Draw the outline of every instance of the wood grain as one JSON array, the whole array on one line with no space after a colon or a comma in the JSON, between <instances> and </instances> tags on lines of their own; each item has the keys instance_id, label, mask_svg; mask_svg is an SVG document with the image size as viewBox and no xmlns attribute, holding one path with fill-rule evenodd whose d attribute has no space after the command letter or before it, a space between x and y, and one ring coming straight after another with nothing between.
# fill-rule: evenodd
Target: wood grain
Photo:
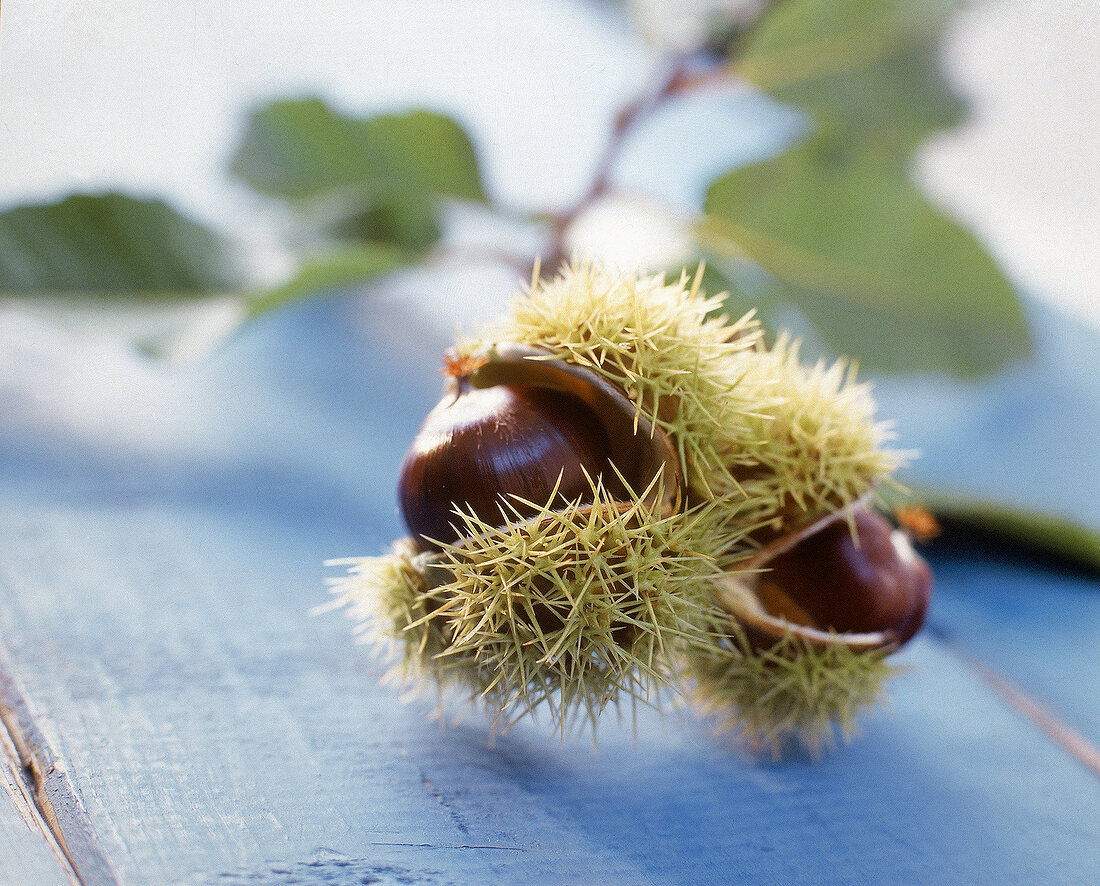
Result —
<instances>
[{"instance_id":1,"label":"wood grain","mask_svg":"<svg viewBox=\"0 0 1100 886\"><path fill-rule=\"evenodd\" d=\"M54 756L51 745L38 729L35 715L13 679L8 674L13 670L0 649L0 721L3 725L5 746L9 751L11 773L20 780L21 810L24 818L57 861L66 880L81 886L114 886L117 881L107 861L99 850L95 836L73 788L64 762Z\"/></svg>"},{"instance_id":2,"label":"wood grain","mask_svg":"<svg viewBox=\"0 0 1100 886\"><path fill-rule=\"evenodd\" d=\"M935 627L952 643L957 644L993 668L1008 675L1023 688L1048 701L1093 742L1100 745L1100 694L1091 690L1100 684L1100 657L1095 626L1100 622L1100 584L1073 576L973 557L937 562L937 572L946 590L937 597Z\"/></svg>"},{"instance_id":3,"label":"wood grain","mask_svg":"<svg viewBox=\"0 0 1100 886\"><path fill-rule=\"evenodd\" d=\"M51 712L42 733L67 765L101 849L123 883L354 881L457 882L724 882L726 877L802 883L819 876L822 854L836 866L827 882L876 882L884 864L904 882L934 874L937 882L1076 882L1100 863L1100 786L993 694L948 652L920 639L906 658L914 669L894 686L894 714L871 718L863 741L819 763L753 763L696 724L642 715L635 747L628 726L607 728L595 757L584 744L562 746L533 726L520 727L489 750L481 718L448 730L424 722L424 708L400 706L394 693L376 686L379 668L349 640L341 618L306 615L320 595L319 549L289 520L234 520L159 504L105 509L44 507L0 514L0 536L21 532L25 544L0 558L11 660L39 709Z\"/></svg>"}]
</instances>

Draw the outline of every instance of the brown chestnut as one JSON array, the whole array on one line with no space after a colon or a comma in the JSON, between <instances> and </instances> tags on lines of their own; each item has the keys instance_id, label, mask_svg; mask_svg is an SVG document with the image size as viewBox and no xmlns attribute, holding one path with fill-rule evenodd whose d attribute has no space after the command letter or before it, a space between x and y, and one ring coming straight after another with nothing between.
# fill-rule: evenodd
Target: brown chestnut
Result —
<instances>
[{"instance_id":1,"label":"brown chestnut","mask_svg":"<svg viewBox=\"0 0 1100 886\"><path fill-rule=\"evenodd\" d=\"M429 413L402 463L398 484L399 501L407 526L423 548L434 548L460 540L462 521L454 511L472 512L480 521L496 527L535 515L524 500L539 508L575 501L592 503L594 483L598 478L618 501L643 491L659 472L664 472L663 499L670 506L678 499L680 488L678 462L667 437L637 415L634 405L616 388L583 367L550 358L544 350L520 345L500 344L483 356L448 359L444 371L449 377L448 391L441 402Z\"/></svg>"},{"instance_id":2,"label":"brown chestnut","mask_svg":"<svg viewBox=\"0 0 1100 886\"><path fill-rule=\"evenodd\" d=\"M841 640L854 648L897 648L909 640L921 627L931 594L932 577L929 567L913 548L906 533L896 529L881 515L863 506L855 506L849 514L843 511L828 515L759 552L748 565L756 570L750 580L741 575L726 582L721 600L746 628L753 645L764 649L790 632L815 645Z\"/></svg>"},{"instance_id":3,"label":"brown chestnut","mask_svg":"<svg viewBox=\"0 0 1100 886\"><path fill-rule=\"evenodd\" d=\"M609 438L591 409L576 397L559 391L522 385L502 385L478 389L461 380L454 395L447 397L430 412L404 460L398 482L399 497L406 522L413 535L441 542L454 542L460 535L454 524L462 522L450 511L456 505L491 524L506 522L513 516L501 496L514 508L522 508L516 497L545 505L556 490L561 503L591 495L590 478L607 473L610 454Z\"/></svg>"}]
</instances>

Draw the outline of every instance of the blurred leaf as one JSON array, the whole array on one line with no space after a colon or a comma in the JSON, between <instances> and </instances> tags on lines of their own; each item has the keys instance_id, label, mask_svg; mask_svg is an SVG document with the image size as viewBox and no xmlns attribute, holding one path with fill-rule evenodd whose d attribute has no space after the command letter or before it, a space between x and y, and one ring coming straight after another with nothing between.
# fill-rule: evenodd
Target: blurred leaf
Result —
<instances>
[{"instance_id":1,"label":"blurred leaf","mask_svg":"<svg viewBox=\"0 0 1100 886\"><path fill-rule=\"evenodd\" d=\"M379 240L410 248L423 248L438 239L437 204L446 197L482 202L485 198L474 148L461 126L443 115L424 111L359 119L344 116L316 99L272 103L256 112L233 161L231 170L256 190L296 203L298 207L318 214L337 235L359 239Z\"/></svg>"},{"instance_id":2,"label":"blurred leaf","mask_svg":"<svg viewBox=\"0 0 1100 886\"><path fill-rule=\"evenodd\" d=\"M1028 354L1029 341L1022 311L1011 287L971 235L935 211L900 169L856 158L834 156L829 141L815 139L766 163L733 171L711 185L704 206L709 215L698 227L703 247L718 256L749 258L771 274L752 295L763 303L778 300L794 302L834 351L858 356L866 365L880 371L943 370L965 376L991 371L1008 360Z\"/></svg>"},{"instance_id":3,"label":"blurred leaf","mask_svg":"<svg viewBox=\"0 0 1100 886\"><path fill-rule=\"evenodd\" d=\"M240 305L239 314L229 322L222 318L212 340L226 336L241 321L287 303L321 293L362 284L417 260L417 253L387 244L361 243L328 250L305 258L289 281L270 289L256 291L241 269L238 251L224 238L178 214L161 201L135 199L117 193L98 196L75 195L52 205L19 207L0 214L0 295L35 299L61 317L80 317L90 303L113 329L159 357L176 352L180 340L190 341L194 327L208 325L210 310L184 321L178 313L164 313L168 300L205 300L204 307L216 307L215 315L224 316L227 303ZM89 326L87 315L80 325Z\"/></svg>"},{"instance_id":4,"label":"blurred leaf","mask_svg":"<svg viewBox=\"0 0 1100 886\"><path fill-rule=\"evenodd\" d=\"M967 548L983 550L1006 548L1022 556L1037 557L1058 566L1074 568L1100 578L1100 533L1090 528L1058 516L1011 506L1002 503L931 490L917 490L905 494L884 488L881 492L886 503L891 507L916 502L933 513L944 529L942 536L933 543L933 548Z\"/></svg>"},{"instance_id":5,"label":"blurred leaf","mask_svg":"<svg viewBox=\"0 0 1100 886\"><path fill-rule=\"evenodd\" d=\"M373 242L391 244L410 249L426 249L438 240L440 233L436 209L429 205L418 202L376 204L365 210L342 215L338 214L327 224L326 233L339 242Z\"/></svg>"},{"instance_id":6,"label":"blurred leaf","mask_svg":"<svg viewBox=\"0 0 1100 886\"><path fill-rule=\"evenodd\" d=\"M938 69L936 56L941 30L950 13L962 5L956 0L786 0L772 5L739 47L735 72L774 97L812 112L818 127L839 131L843 144L853 151L870 152L881 158L902 161L927 133L951 126L962 120L964 106L948 87Z\"/></svg>"},{"instance_id":7,"label":"blurred leaf","mask_svg":"<svg viewBox=\"0 0 1100 886\"><path fill-rule=\"evenodd\" d=\"M937 211L910 181L908 169L912 150L929 133L958 122L964 109L936 68L936 45L946 18L959 4L953 0L787 0L773 4L739 44L735 71L776 98L803 108L813 116L812 135L793 150L763 163L729 172L710 185L704 207L710 216L699 225L700 242L717 267L733 279L739 262L751 262L768 272L757 276L747 294L772 322L794 303L831 350L856 356L875 371L946 371L966 377L986 373L1029 352L1030 344L1022 309L1011 285L971 235ZM732 300L730 311L746 307Z\"/></svg>"},{"instance_id":8,"label":"blurred leaf","mask_svg":"<svg viewBox=\"0 0 1100 886\"><path fill-rule=\"evenodd\" d=\"M115 193L97 196L73 195L58 203L19 207L0 214L0 295L91 295L131 298L192 297L239 289L246 283L238 252L225 238L187 219L159 200L141 200Z\"/></svg>"},{"instance_id":9,"label":"blurred leaf","mask_svg":"<svg viewBox=\"0 0 1100 886\"><path fill-rule=\"evenodd\" d=\"M262 293L249 300L249 315L254 316L300 299L324 292L360 285L411 263L415 256L389 245L366 243L346 246L308 258L300 267L292 279L284 284Z\"/></svg>"}]
</instances>

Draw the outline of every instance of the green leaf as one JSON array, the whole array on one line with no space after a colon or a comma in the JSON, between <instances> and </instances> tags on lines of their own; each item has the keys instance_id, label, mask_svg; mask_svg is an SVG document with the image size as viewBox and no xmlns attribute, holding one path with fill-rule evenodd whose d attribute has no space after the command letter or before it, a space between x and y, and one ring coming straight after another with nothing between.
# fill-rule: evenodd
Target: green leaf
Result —
<instances>
[{"instance_id":1,"label":"green leaf","mask_svg":"<svg viewBox=\"0 0 1100 886\"><path fill-rule=\"evenodd\" d=\"M258 191L293 202L299 209L314 212L331 232L346 238L384 241L408 248L423 248L438 238L437 210L442 199L485 200L474 147L461 126L443 115L420 110L361 119L344 116L317 99L276 102L255 112L232 163L233 172Z\"/></svg>"},{"instance_id":2,"label":"green leaf","mask_svg":"<svg viewBox=\"0 0 1100 886\"><path fill-rule=\"evenodd\" d=\"M1002 503L931 490L917 490L904 494L884 488L881 493L886 503L892 507L916 502L933 513L944 529L942 544L954 547L1007 548L1023 555L1036 556L1062 566L1069 566L1100 577L1100 533L1088 527L1056 515L1010 506Z\"/></svg>"},{"instance_id":3,"label":"green leaf","mask_svg":"<svg viewBox=\"0 0 1100 886\"><path fill-rule=\"evenodd\" d=\"M717 269L741 284L749 278L748 295L770 321L789 319L794 304L830 350L857 356L874 371L946 371L966 377L990 372L1031 350L1024 317L1014 290L975 239L929 204L908 178L912 151L929 133L957 123L964 110L937 70L936 48L945 20L959 4L953 0L787 0L772 5L749 32L742 34L734 71L776 98L806 110L813 117L812 135L794 150L764 163L730 172L712 183L704 205L710 216L699 225L700 241ZM744 274L747 263L768 273ZM747 306L732 300L731 311Z\"/></svg>"},{"instance_id":4,"label":"green leaf","mask_svg":"<svg viewBox=\"0 0 1100 886\"><path fill-rule=\"evenodd\" d=\"M440 235L440 228L435 207L419 201L410 200L405 202L396 201L374 205L364 210L353 209L342 214L337 214L327 225L326 230L329 236L338 242L376 242L416 250L426 249L436 242Z\"/></svg>"},{"instance_id":5,"label":"green leaf","mask_svg":"<svg viewBox=\"0 0 1100 886\"><path fill-rule=\"evenodd\" d=\"M239 252L228 240L177 213L161 200L141 200L115 193L100 195L73 195L55 204L18 207L0 214L0 295L91 295L136 298L192 297L238 289L245 283Z\"/></svg>"},{"instance_id":6,"label":"green leaf","mask_svg":"<svg viewBox=\"0 0 1100 886\"><path fill-rule=\"evenodd\" d=\"M328 249L305 258L287 283L255 292L238 264L239 253L227 240L180 215L160 201L134 199L117 193L100 196L75 195L53 205L19 207L0 214L0 295L34 300L53 315L80 317L90 303L114 330L131 336L144 349L160 355L173 353L185 322L177 313L164 313L170 300L211 298L210 304L223 303L214 296L231 296L244 305L243 320L296 300L365 283L416 260L419 254L384 243L361 243Z\"/></svg>"},{"instance_id":7,"label":"green leaf","mask_svg":"<svg viewBox=\"0 0 1100 886\"><path fill-rule=\"evenodd\" d=\"M307 258L288 282L252 297L248 302L249 316L255 316L294 301L322 293L363 284L411 263L416 257L405 251L385 244L365 243L344 246Z\"/></svg>"},{"instance_id":8,"label":"green leaf","mask_svg":"<svg viewBox=\"0 0 1100 886\"><path fill-rule=\"evenodd\" d=\"M965 377L988 372L1030 351L1024 316L1013 290L985 252L967 232L931 207L901 169L863 157L836 156L830 139L816 138L769 162L733 171L712 184L705 199L706 217L698 227L700 243L715 256L750 260L770 273L753 295L763 302L780 300L796 304L831 349L858 357L876 371L946 370Z\"/></svg>"},{"instance_id":9,"label":"green leaf","mask_svg":"<svg viewBox=\"0 0 1100 886\"><path fill-rule=\"evenodd\" d=\"M937 46L945 20L960 4L955 0L788 0L773 4L738 49L737 74L780 100L811 112L818 127L841 131L843 144L850 150L873 153L882 159L904 162L917 143L930 132L959 123L965 108L948 87L937 67Z\"/></svg>"}]
</instances>

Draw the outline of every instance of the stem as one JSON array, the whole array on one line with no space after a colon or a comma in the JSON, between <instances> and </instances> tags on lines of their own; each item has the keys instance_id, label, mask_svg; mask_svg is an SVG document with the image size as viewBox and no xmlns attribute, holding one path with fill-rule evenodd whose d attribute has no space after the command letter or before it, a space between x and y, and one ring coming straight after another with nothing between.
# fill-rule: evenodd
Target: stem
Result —
<instances>
[{"instance_id":1,"label":"stem","mask_svg":"<svg viewBox=\"0 0 1100 886\"><path fill-rule=\"evenodd\" d=\"M663 74L637 97L624 105L616 115L610 134L597 161L590 184L578 200L566 210L549 215L551 235L549 254L541 265L541 277L552 276L569 258L565 253L565 238L570 227L577 217L612 190L612 173L631 134L670 98L718 83L728 82L731 74L728 64L711 62L706 68L699 69L700 54L688 53L673 57Z\"/></svg>"}]
</instances>

